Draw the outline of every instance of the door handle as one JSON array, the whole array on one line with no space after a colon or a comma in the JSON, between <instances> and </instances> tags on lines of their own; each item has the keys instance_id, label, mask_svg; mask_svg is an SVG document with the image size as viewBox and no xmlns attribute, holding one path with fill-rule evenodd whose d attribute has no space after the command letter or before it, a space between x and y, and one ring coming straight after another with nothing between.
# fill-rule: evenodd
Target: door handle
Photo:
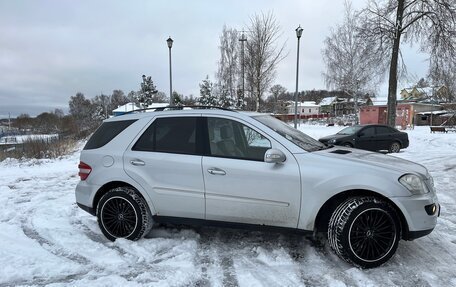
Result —
<instances>
[{"instance_id":1,"label":"door handle","mask_svg":"<svg viewBox=\"0 0 456 287\"><path fill-rule=\"evenodd\" d=\"M215 175L226 175L226 172L223 170L216 168L210 168L207 170L210 174Z\"/></svg>"},{"instance_id":2,"label":"door handle","mask_svg":"<svg viewBox=\"0 0 456 287\"><path fill-rule=\"evenodd\" d=\"M133 160L131 160L130 163L135 166L144 166L145 164L145 162L141 160L137 159Z\"/></svg>"}]
</instances>

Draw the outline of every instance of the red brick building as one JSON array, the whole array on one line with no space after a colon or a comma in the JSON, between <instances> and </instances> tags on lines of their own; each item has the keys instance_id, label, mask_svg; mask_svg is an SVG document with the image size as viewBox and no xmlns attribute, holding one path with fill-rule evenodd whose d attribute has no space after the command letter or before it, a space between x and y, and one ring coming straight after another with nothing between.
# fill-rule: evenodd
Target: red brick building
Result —
<instances>
[{"instance_id":1,"label":"red brick building","mask_svg":"<svg viewBox=\"0 0 456 287\"><path fill-rule=\"evenodd\" d=\"M418 113L423 112L440 110L442 108L438 105L419 103L399 103L396 108L396 126L400 126L405 127L408 125L415 124L414 116ZM365 106L360 108L360 124L387 124L387 105L379 105L377 106Z\"/></svg>"}]
</instances>

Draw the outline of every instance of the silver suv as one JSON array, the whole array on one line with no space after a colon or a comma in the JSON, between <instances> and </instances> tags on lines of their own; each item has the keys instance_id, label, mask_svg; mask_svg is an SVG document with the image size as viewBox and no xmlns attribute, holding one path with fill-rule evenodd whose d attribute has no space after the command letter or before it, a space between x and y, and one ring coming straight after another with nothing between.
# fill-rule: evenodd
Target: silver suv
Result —
<instances>
[{"instance_id":1,"label":"silver suv","mask_svg":"<svg viewBox=\"0 0 456 287\"><path fill-rule=\"evenodd\" d=\"M124 238L138 240L148 233L154 222L214 225L237 227L246 226L256 229L292 230L317 234L326 234L331 248L344 260L364 268L376 267L390 259L396 251L399 239L412 240L430 233L435 227L440 210L432 178L425 167L418 164L382 154L344 147L327 146L269 115L218 109L161 108L152 112L131 113L106 120L90 138L80 155L79 174L81 179L76 189L76 200L79 207L97 217L100 229L108 239Z\"/></svg>"}]
</instances>

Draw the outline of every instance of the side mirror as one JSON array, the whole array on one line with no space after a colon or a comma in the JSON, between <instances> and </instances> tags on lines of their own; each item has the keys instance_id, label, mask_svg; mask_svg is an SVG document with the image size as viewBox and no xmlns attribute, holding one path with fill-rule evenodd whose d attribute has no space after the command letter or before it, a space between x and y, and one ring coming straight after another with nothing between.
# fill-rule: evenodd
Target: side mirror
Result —
<instances>
[{"instance_id":1,"label":"side mirror","mask_svg":"<svg viewBox=\"0 0 456 287\"><path fill-rule=\"evenodd\" d=\"M286 159L286 158L285 154L281 151L277 149L268 149L265 154L264 157L264 161L268 163L283 163Z\"/></svg>"},{"instance_id":2,"label":"side mirror","mask_svg":"<svg viewBox=\"0 0 456 287\"><path fill-rule=\"evenodd\" d=\"M365 136L364 132L360 132L359 134L358 132L358 137L362 137Z\"/></svg>"}]
</instances>

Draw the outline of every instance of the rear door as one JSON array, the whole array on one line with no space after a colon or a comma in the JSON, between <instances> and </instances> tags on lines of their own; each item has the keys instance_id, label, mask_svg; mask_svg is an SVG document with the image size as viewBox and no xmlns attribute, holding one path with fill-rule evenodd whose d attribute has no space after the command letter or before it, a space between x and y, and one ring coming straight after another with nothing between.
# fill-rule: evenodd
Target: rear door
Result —
<instances>
[{"instance_id":1,"label":"rear door","mask_svg":"<svg viewBox=\"0 0 456 287\"><path fill-rule=\"evenodd\" d=\"M191 115L189 116L157 117L141 135L134 141L124 154L124 166L126 173L143 187L149 193L158 215L163 216L183 217L203 219L205 210L204 189L204 184L201 170L202 150L200 142L200 131L199 127L202 117Z\"/></svg>"},{"instance_id":2,"label":"rear door","mask_svg":"<svg viewBox=\"0 0 456 287\"><path fill-rule=\"evenodd\" d=\"M382 126L377 126L376 129L376 136L379 147L378 149L381 150L388 150L394 140L394 136L393 131L391 128Z\"/></svg>"},{"instance_id":3,"label":"rear door","mask_svg":"<svg viewBox=\"0 0 456 287\"><path fill-rule=\"evenodd\" d=\"M206 219L211 220L297 228L301 198L301 185L298 165L294 157L282 146L266 135L246 123L233 119L218 117L207 117L207 150L202 162L206 194ZM287 158L284 163L276 164L264 162L264 153L271 147L277 148L283 151Z\"/></svg>"}]
</instances>

